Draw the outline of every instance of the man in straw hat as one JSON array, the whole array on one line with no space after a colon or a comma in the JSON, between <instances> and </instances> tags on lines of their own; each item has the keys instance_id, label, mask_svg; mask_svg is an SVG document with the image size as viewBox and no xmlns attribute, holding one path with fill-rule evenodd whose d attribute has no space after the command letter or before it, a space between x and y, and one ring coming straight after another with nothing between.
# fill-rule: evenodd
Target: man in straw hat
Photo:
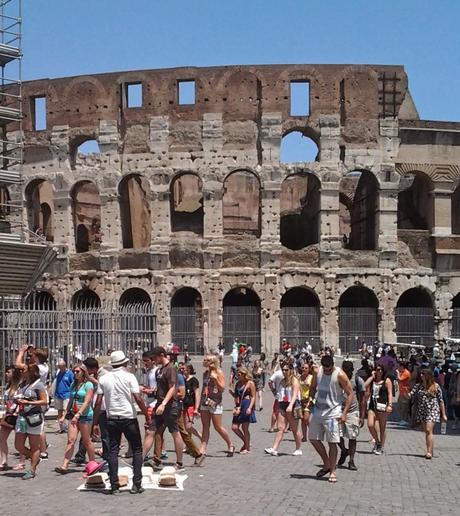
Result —
<instances>
[{"instance_id":1,"label":"man in straw hat","mask_svg":"<svg viewBox=\"0 0 460 516\"><path fill-rule=\"evenodd\" d=\"M133 452L133 485L130 492L135 495L143 492L142 483L142 440L137 417L136 403L147 418L147 408L140 393L140 388L136 377L126 367L129 361L123 351L113 351L110 356L110 364L113 369L101 377L99 382L94 417L94 426L97 426L103 398L105 402L107 417L107 428L109 439L109 472L112 494L116 495L120 493L118 475L118 458L121 436L125 436Z\"/></svg>"}]
</instances>

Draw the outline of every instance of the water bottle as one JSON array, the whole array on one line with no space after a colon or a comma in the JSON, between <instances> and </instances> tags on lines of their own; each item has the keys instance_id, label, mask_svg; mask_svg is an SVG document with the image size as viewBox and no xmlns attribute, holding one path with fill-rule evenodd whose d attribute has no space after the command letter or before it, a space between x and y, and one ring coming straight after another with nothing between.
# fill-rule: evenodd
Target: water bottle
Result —
<instances>
[{"instance_id":1,"label":"water bottle","mask_svg":"<svg viewBox=\"0 0 460 516\"><path fill-rule=\"evenodd\" d=\"M444 421L442 421L441 424L441 434L444 435L447 433L447 423Z\"/></svg>"},{"instance_id":2,"label":"water bottle","mask_svg":"<svg viewBox=\"0 0 460 516\"><path fill-rule=\"evenodd\" d=\"M19 432L21 433L25 433L27 429L27 426L25 418L23 416L19 416Z\"/></svg>"}]
</instances>

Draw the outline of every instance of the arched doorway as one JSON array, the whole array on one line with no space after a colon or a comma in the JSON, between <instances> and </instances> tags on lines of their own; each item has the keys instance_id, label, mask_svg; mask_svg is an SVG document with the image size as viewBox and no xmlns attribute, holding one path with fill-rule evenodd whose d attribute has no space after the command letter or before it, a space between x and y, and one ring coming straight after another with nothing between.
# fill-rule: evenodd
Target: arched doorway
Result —
<instances>
[{"instance_id":1,"label":"arched doorway","mask_svg":"<svg viewBox=\"0 0 460 516\"><path fill-rule=\"evenodd\" d=\"M171 334L172 342L178 345L182 352L186 344L190 353L203 353L203 320L202 299L200 294L196 289L189 287L184 287L176 291L172 297L170 314L171 322Z\"/></svg>"},{"instance_id":2,"label":"arched doorway","mask_svg":"<svg viewBox=\"0 0 460 516\"><path fill-rule=\"evenodd\" d=\"M319 301L316 294L305 288L299 287L289 289L282 297L280 304L280 334L281 338L286 338L293 345L301 347L307 340L311 345L314 352L318 352L320 347L320 310Z\"/></svg>"},{"instance_id":3,"label":"arched doorway","mask_svg":"<svg viewBox=\"0 0 460 516\"><path fill-rule=\"evenodd\" d=\"M28 223L30 231L36 234L44 237L49 241L53 241L54 237L53 218L54 205L52 184L48 181L39 179L31 182L26 188L25 192L28 218Z\"/></svg>"},{"instance_id":4,"label":"arched doorway","mask_svg":"<svg viewBox=\"0 0 460 516\"><path fill-rule=\"evenodd\" d=\"M414 343L418 345L433 346L434 336L434 313L432 301L430 294L424 289L420 287L416 287L406 291L400 296L395 311L397 341L405 343Z\"/></svg>"},{"instance_id":5,"label":"arched doorway","mask_svg":"<svg viewBox=\"0 0 460 516\"><path fill-rule=\"evenodd\" d=\"M452 303L452 317L451 336L456 338L460 338L460 293L453 298Z\"/></svg>"},{"instance_id":6,"label":"arched doorway","mask_svg":"<svg viewBox=\"0 0 460 516\"><path fill-rule=\"evenodd\" d=\"M226 351L230 352L235 338L244 343L251 346L254 353L260 353L261 349L261 312L260 299L254 291L245 287L239 287L231 290L226 294L223 300L223 339Z\"/></svg>"},{"instance_id":7,"label":"arched doorway","mask_svg":"<svg viewBox=\"0 0 460 516\"><path fill-rule=\"evenodd\" d=\"M99 248L101 241L101 202L97 186L92 181L81 181L75 185L72 191L72 208L75 232L75 247L77 253L85 252Z\"/></svg>"},{"instance_id":8,"label":"arched doorway","mask_svg":"<svg viewBox=\"0 0 460 516\"><path fill-rule=\"evenodd\" d=\"M233 172L227 176L224 183L222 204L223 208L223 228L224 234L250 234L260 237L260 184L258 179L252 172L241 170Z\"/></svg>"},{"instance_id":9,"label":"arched doorway","mask_svg":"<svg viewBox=\"0 0 460 516\"><path fill-rule=\"evenodd\" d=\"M312 174L294 174L287 177L283 182L281 186L280 207L280 240L282 245L293 250L298 250L315 243L319 241L320 186L319 180Z\"/></svg>"},{"instance_id":10,"label":"arched doorway","mask_svg":"<svg viewBox=\"0 0 460 516\"><path fill-rule=\"evenodd\" d=\"M98 356L106 353L104 346L104 330L103 317L101 309L101 302L99 296L92 290L85 288L76 292L71 299L71 315L73 319L71 339L69 345L69 355L75 359L80 360L88 356Z\"/></svg>"},{"instance_id":11,"label":"arched doorway","mask_svg":"<svg viewBox=\"0 0 460 516\"><path fill-rule=\"evenodd\" d=\"M339 324L339 346L343 353L357 352L364 343L373 345L378 339L378 300L374 293L368 288L361 286L355 286L347 289L340 297L338 314Z\"/></svg>"},{"instance_id":12,"label":"arched doorway","mask_svg":"<svg viewBox=\"0 0 460 516\"><path fill-rule=\"evenodd\" d=\"M150 296L145 290L138 288L130 288L121 295L119 302L119 312L118 316L120 327L119 339L120 337L119 349L125 350L136 363L141 361L142 356L142 352L153 348L156 344L155 321L154 311Z\"/></svg>"}]
</instances>

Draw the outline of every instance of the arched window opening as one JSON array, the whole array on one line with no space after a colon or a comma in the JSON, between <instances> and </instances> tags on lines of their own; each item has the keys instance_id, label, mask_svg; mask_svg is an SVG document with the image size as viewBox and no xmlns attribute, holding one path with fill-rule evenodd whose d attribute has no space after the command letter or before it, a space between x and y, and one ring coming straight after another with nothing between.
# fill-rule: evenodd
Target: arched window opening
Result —
<instances>
[{"instance_id":1,"label":"arched window opening","mask_svg":"<svg viewBox=\"0 0 460 516\"><path fill-rule=\"evenodd\" d=\"M280 239L283 246L293 250L298 250L315 243L319 241L320 186L319 180L312 174L296 174L288 177L282 182L280 203L281 205Z\"/></svg>"},{"instance_id":2,"label":"arched window opening","mask_svg":"<svg viewBox=\"0 0 460 516\"><path fill-rule=\"evenodd\" d=\"M395 310L396 330L397 338L399 342L410 343L432 347L434 340L434 313L432 300L430 294L424 289L420 287L416 287L406 291L400 296Z\"/></svg>"},{"instance_id":3,"label":"arched window opening","mask_svg":"<svg viewBox=\"0 0 460 516\"><path fill-rule=\"evenodd\" d=\"M119 302L119 306L136 305L151 305L151 299L149 294L145 290L138 288L131 288L122 293Z\"/></svg>"},{"instance_id":4,"label":"arched window opening","mask_svg":"<svg viewBox=\"0 0 460 516\"><path fill-rule=\"evenodd\" d=\"M47 311L56 310L56 302L53 296L49 292L45 291L33 291L26 297L25 302L25 308L28 310Z\"/></svg>"},{"instance_id":5,"label":"arched window opening","mask_svg":"<svg viewBox=\"0 0 460 516\"><path fill-rule=\"evenodd\" d=\"M202 299L200 294L196 289L189 287L184 287L175 292L171 300L171 334L172 342L178 345L181 351L187 350L191 353L195 354L203 352L203 316Z\"/></svg>"},{"instance_id":6,"label":"arched window opening","mask_svg":"<svg viewBox=\"0 0 460 516\"><path fill-rule=\"evenodd\" d=\"M45 180L40 180L31 182L26 189L26 197L28 217L29 229L34 233L45 238L49 241L54 241L53 218L54 203L52 186L50 182Z\"/></svg>"},{"instance_id":7,"label":"arched window opening","mask_svg":"<svg viewBox=\"0 0 460 516\"><path fill-rule=\"evenodd\" d=\"M455 190L451 198L451 210L452 230L452 234L459 235L460 233L460 184Z\"/></svg>"},{"instance_id":8,"label":"arched window opening","mask_svg":"<svg viewBox=\"0 0 460 516\"><path fill-rule=\"evenodd\" d=\"M307 342L312 346L313 352L317 353L320 349L320 310L319 301L316 295L308 289L300 287L294 287L289 290L282 296L280 304L280 329L281 337L287 339L291 345L296 346L300 349Z\"/></svg>"},{"instance_id":9,"label":"arched window opening","mask_svg":"<svg viewBox=\"0 0 460 516\"><path fill-rule=\"evenodd\" d=\"M89 139L87 140L86 140L77 147L77 156L80 155L85 156L93 154L100 154L100 150L99 145L96 139Z\"/></svg>"},{"instance_id":10,"label":"arched window opening","mask_svg":"<svg viewBox=\"0 0 460 516\"><path fill-rule=\"evenodd\" d=\"M87 252L87 251L99 249L101 241L101 203L98 189L96 185L89 181L83 181L75 185L72 194L72 203L75 234L75 245L77 253Z\"/></svg>"},{"instance_id":11,"label":"arched window opening","mask_svg":"<svg viewBox=\"0 0 460 516\"><path fill-rule=\"evenodd\" d=\"M226 179L224 184L223 205L223 229L225 234L252 234L258 237L260 236L260 183L255 175L247 171L238 171L230 174Z\"/></svg>"},{"instance_id":12,"label":"arched window opening","mask_svg":"<svg viewBox=\"0 0 460 516\"><path fill-rule=\"evenodd\" d=\"M203 234L203 220L204 216L203 205L202 182L200 178L194 174L187 173L180 175L173 180L171 184L170 200L171 218L171 232L188 231L201 235Z\"/></svg>"},{"instance_id":13,"label":"arched window opening","mask_svg":"<svg viewBox=\"0 0 460 516\"><path fill-rule=\"evenodd\" d=\"M122 180L119 187L120 199L120 210L123 248L132 248L136 249L149 247L151 242L151 216L149 198L150 191L148 181L140 175L130 175Z\"/></svg>"},{"instance_id":14,"label":"arched window opening","mask_svg":"<svg viewBox=\"0 0 460 516\"><path fill-rule=\"evenodd\" d=\"M398 215L397 219L398 225L398 229L405 230L430 230L432 226L433 216L433 207L432 184L430 179L421 173L411 173L401 179L400 191L398 195Z\"/></svg>"},{"instance_id":15,"label":"arched window opening","mask_svg":"<svg viewBox=\"0 0 460 516\"><path fill-rule=\"evenodd\" d=\"M254 291L248 288L241 287L230 290L223 299L223 338L226 351L230 352L235 339L247 345L252 347L253 352L260 353L261 349L261 326L260 299Z\"/></svg>"},{"instance_id":16,"label":"arched window opening","mask_svg":"<svg viewBox=\"0 0 460 516\"><path fill-rule=\"evenodd\" d=\"M73 310L78 310L93 309L101 307L101 302L99 296L94 291L87 289L81 289L74 294L71 301L71 306Z\"/></svg>"},{"instance_id":17,"label":"arched window opening","mask_svg":"<svg viewBox=\"0 0 460 516\"><path fill-rule=\"evenodd\" d=\"M282 138L280 150L280 162L285 164L303 162L312 162L319 161L319 149L314 140L305 135L300 131L292 131Z\"/></svg>"},{"instance_id":18,"label":"arched window opening","mask_svg":"<svg viewBox=\"0 0 460 516\"><path fill-rule=\"evenodd\" d=\"M352 171L342 178L340 185L340 206L339 210L340 222L340 226L344 247L354 250L375 250L377 246L377 236L378 232L377 223L378 201L378 183L373 174L367 171Z\"/></svg>"},{"instance_id":19,"label":"arched window opening","mask_svg":"<svg viewBox=\"0 0 460 516\"><path fill-rule=\"evenodd\" d=\"M378 300L374 293L368 288L361 286L354 286L346 290L340 297L338 313L339 321L339 347L343 353L357 353L364 343L373 345L378 339Z\"/></svg>"},{"instance_id":20,"label":"arched window opening","mask_svg":"<svg viewBox=\"0 0 460 516\"><path fill-rule=\"evenodd\" d=\"M452 321L451 336L456 338L460 338L460 292L452 299Z\"/></svg>"}]
</instances>

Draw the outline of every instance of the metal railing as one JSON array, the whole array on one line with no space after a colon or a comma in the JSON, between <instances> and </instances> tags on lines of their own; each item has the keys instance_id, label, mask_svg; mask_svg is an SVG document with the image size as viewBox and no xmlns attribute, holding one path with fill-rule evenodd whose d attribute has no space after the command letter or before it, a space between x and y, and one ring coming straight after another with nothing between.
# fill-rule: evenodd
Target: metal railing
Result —
<instances>
[{"instance_id":1,"label":"metal railing","mask_svg":"<svg viewBox=\"0 0 460 516\"><path fill-rule=\"evenodd\" d=\"M378 314L376 308L368 307L339 307L338 317L339 321L339 347L343 353L354 353L358 352L363 343L370 344L374 344L378 339Z\"/></svg>"},{"instance_id":2,"label":"metal railing","mask_svg":"<svg viewBox=\"0 0 460 516\"><path fill-rule=\"evenodd\" d=\"M395 310L396 332L398 341L405 343L413 343L420 345L424 345L431 348L434 344L434 313L432 308L426 307L397 307Z\"/></svg>"},{"instance_id":3,"label":"metal railing","mask_svg":"<svg viewBox=\"0 0 460 516\"><path fill-rule=\"evenodd\" d=\"M141 366L142 352L156 345L156 325L153 307L149 304L134 303L109 309L98 307L89 307L65 311L38 303L34 304L20 300L0 299L0 384L4 385L5 367L14 363L16 355L21 345L27 343L36 347L48 349L51 374L53 374L58 360L62 358L71 363L92 356L96 357L107 355L111 350L122 349L136 368Z\"/></svg>"},{"instance_id":4,"label":"metal railing","mask_svg":"<svg viewBox=\"0 0 460 516\"><path fill-rule=\"evenodd\" d=\"M223 313L223 342L225 346L225 352L231 352L233 344L235 338L244 343L252 347L253 353L261 353L261 326L260 307L256 306L224 306Z\"/></svg>"},{"instance_id":5,"label":"metal railing","mask_svg":"<svg viewBox=\"0 0 460 516\"><path fill-rule=\"evenodd\" d=\"M310 306L291 306L281 308L280 317L280 338L286 338L291 345L302 348L306 341L311 345L314 353L318 353L320 349L320 322L319 307Z\"/></svg>"}]
</instances>

